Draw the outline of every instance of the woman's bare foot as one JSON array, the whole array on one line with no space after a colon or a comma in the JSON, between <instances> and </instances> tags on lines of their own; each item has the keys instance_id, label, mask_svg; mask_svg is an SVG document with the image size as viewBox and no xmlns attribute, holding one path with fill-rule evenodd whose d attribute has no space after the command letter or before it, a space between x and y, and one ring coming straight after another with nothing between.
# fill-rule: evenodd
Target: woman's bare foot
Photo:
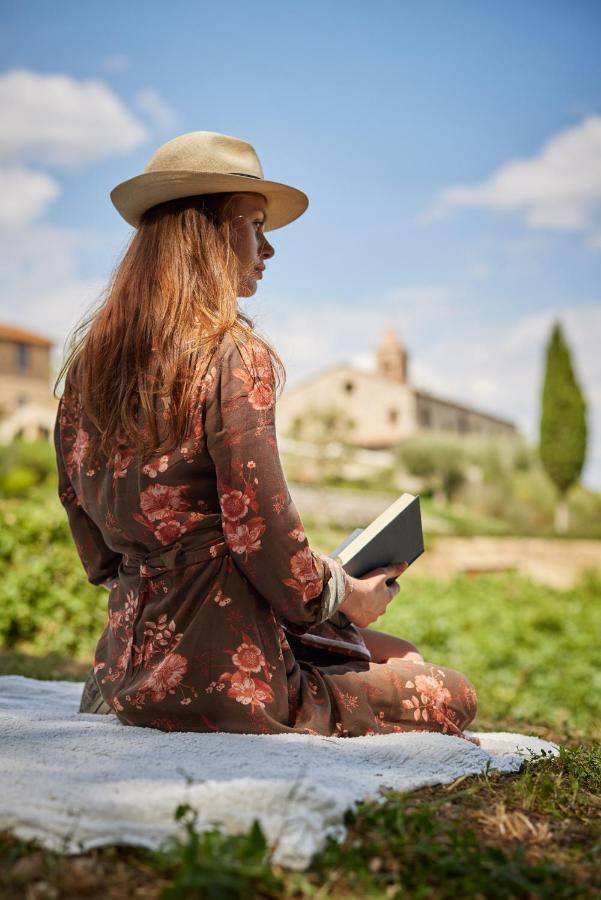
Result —
<instances>
[{"instance_id":1,"label":"woman's bare foot","mask_svg":"<svg viewBox=\"0 0 601 900\"><path fill-rule=\"evenodd\" d=\"M392 657L386 660L386 664L392 665L401 664L408 662L423 663L424 659L418 651L408 651L404 656L400 657Z\"/></svg>"}]
</instances>

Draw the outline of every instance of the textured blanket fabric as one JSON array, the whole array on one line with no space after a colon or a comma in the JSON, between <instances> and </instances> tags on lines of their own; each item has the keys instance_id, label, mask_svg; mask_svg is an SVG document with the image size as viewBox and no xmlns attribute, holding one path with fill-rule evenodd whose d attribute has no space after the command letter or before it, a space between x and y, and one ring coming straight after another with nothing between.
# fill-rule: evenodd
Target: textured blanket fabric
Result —
<instances>
[{"instance_id":1,"label":"textured blanket fabric","mask_svg":"<svg viewBox=\"0 0 601 900\"><path fill-rule=\"evenodd\" d=\"M343 813L363 799L376 798L381 787L410 790L429 785L450 783L462 775L483 772L487 766L505 772L516 772L531 753L558 752L554 745L533 737L503 733L479 734L482 746L439 733L414 733L350 738L320 737L298 734L270 735L174 733L124 726L114 717L77 714L81 685L67 682L42 682L16 676L0 677L0 829L9 829L22 838L35 838L51 849L68 852L105 844L126 843L155 848L178 830L173 815L179 803L188 803L198 811L198 829L216 826L229 833L245 831L257 818L274 849L274 861L290 867L303 868L329 835L343 837Z\"/></svg>"}]
</instances>

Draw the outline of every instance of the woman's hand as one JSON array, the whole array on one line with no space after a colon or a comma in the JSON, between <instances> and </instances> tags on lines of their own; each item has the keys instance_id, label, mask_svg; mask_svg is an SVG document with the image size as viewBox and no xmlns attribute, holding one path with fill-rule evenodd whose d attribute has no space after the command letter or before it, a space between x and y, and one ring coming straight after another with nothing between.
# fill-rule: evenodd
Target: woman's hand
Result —
<instances>
[{"instance_id":1,"label":"woman's hand","mask_svg":"<svg viewBox=\"0 0 601 900\"><path fill-rule=\"evenodd\" d=\"M345 614L352 623L359 627L365 627L378 619L385 611L389 603L401 588L396 581L388 586L387 580L398 578L408 568L408 563L404 562L374 570L359 578L347 577L350 587L345 599L338 609Z\"/></svg>"},{"instance_id":2,"label":"woman's hand","mask_svg":"<svg viewBox=\"0 0 601 900\"><path fill-rule=\"evenodd\" d=\"M110 579L100 585L110 592L118 586L119 582L118 578L116 579Z\"/></svg>"}]
</instances>

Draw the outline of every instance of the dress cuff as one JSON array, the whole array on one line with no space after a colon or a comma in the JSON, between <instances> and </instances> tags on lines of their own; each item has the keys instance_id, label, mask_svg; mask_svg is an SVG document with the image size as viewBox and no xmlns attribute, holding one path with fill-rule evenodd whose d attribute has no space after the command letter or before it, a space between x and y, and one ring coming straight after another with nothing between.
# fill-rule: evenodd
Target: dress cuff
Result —
<instances>
[{"instance_id":1,"label":"dress cuff","mask_svg":"<svg viewBox=\"0 0 601 900\"><path fill-rule=\"evenodd\" d=\"M322 601L322 615L317 622L322 622L330 618L344 601L347 590L347 575L340 562L333 558L322 554L318 554L329 570L331 576L324 587Z\"/></svg>"}]
</instances>

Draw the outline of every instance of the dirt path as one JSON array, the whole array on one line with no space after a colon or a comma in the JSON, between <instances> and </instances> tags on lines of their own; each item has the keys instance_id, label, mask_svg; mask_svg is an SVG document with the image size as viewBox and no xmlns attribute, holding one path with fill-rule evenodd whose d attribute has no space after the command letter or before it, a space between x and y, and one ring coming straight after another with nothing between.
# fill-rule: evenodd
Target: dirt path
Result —
<instances>
[{"instance_id":1,"label":"dirt path","mask_svg":"<svg viewBox=\"0 0 601 900\"><path fill-rule=\"evenodd\" d=\"M425 576L445 578L457 573L464 573L475 576L489 572L516 571L529 576L539 582L558 589L567 589L577 583L585 570L593 570L601 575L601 541L508 537L441 537L426 542L426 553L419 560L411 574L415 577Z\"/></svg>"},{"instance_id":2,"label":"dirt path","mask_svg":"<svg viewBox=\"0 0 601 900\"><path fill-rule=\"evenodd\" d=\"M301 515L317 523L344 523L348 521L353 527L360 527L367 524L391 504L396 497L388 493L365 492L346 489L316 486L294 483L289 485L291 494Z\"/></svg>"}]
</instances>

